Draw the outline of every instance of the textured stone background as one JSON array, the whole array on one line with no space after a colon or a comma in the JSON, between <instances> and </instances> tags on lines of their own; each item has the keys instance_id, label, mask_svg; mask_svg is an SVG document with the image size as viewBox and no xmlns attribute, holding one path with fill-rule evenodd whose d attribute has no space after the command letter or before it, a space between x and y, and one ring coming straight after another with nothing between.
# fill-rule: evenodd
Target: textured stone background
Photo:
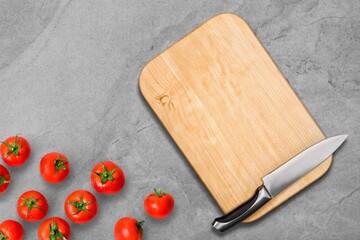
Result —
<instances>
[{"instance_id":1,"label":"textured stone background","mask_svg":"<svg viewBox=\"0 0 360 240\"><path fill-rule=\"evenodd\" d=\"M28 163L20 168L11 168L13 183L7 193L0 196L0 221L10 218L19 220L15 208L16 201L22 192L31 189L41 190L51 203L48 216L57 215L66 218L63 212L63 201L70 192L79 188L90 189L89 174L94 163L106 159L116 161L123 169L127 177L126 187L120 194L113 196L99 196L100 212L95 220L85 225L72 225L74 239L112 239L114 224L118 218L128 215L145 220L145 239L360 239L360 64L360 2L355 0L319 1L247 1L112 0L45 1L1 0L0 8L0 139L19 133L30 140L33 151ZM239 14L248 22L326 135L349 134L347 142L335 155L333 165L325 177L256 223L234 228L221 237L211 229L211 221L222 213L145 102L138 89L138 76L145 63L196 27L214 15L223 12L233 12ZM38 163L41 156L50 151L60 151L68 156L72 166L72 173L65 182L56 186L47 185L39 176ZM171 217L163 221L155 221L146 216L142 208L142 200L155 185L172 192L176 200L176 207ZM37 224L22 222L26 229L26 239L36 239Z\"/></svg>"}]
</instances>

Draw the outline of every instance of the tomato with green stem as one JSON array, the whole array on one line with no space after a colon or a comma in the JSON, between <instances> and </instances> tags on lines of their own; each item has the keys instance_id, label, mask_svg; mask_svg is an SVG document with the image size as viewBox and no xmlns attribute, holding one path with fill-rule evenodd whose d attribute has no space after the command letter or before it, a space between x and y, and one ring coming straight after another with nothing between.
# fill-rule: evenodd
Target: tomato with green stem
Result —
<instances>
[{"instance_id":1,"label":"tomato with green stem","mask_svg":"<svg viewBox=\"0 0 360 240\"><path fill-rule=\"evenodd\" d=\"M24 229L22 225L18 222L13 220L5 220L4 222L0 223L0 240L22 240L24 235Z\"/></svg>"},{"instance_id":2,"label":"tomato with green stem","mask_svg":"<svg viewBox=\"0 0 360 240\"><path fill-rule=\"evenodd\" d=\"M31 190L23 193L18 200L17 205L17 211L19 216L23 219L30 222L34 222L40 220L44 217L45 217L48 211L48 203L46 199L40 192L33 190Z\"/></svg>"},{"instance_id":3,"label":"tomato with green stem","mask_svg":"<svg viewBox=\"0 0 360 240\"><path fill-rule=\"evenodd\" d=\"M6 191L9 186L11 178L9 171L8 172L7 168L0 164L0 194ZM1 237L0 239L1 240Z\"/></svg>"},{"instance_id":4,"label":"tomato with green stem","mask_svg":"<svg viewBox=\"0 0 360 240\"><path fill-rule=\"evenodd\" d=\"M86 223L90 221L96 216L98 209L98 205L97 200L93 194L88 191L84 190L77 190L73 192L66 198L64 205L64 209L66 214L69 219L75 223L82 224Z\"/></svg>"},{"instance_id":5,"label":"tomato with green stem","mask_svg":"<svg viewBox=\"0 0 360 240\"><path fill-rule=\"evenodd\" d=\"M167 193L164 192L159 189L154 189L154 192L150 193L145 199L144 202L144 206L145 210L151 217L160 219L163 218L167 217L172 211L174 207L174 199L171 194Z\"/></svg>"},{"instance_id":6,"label":"tomato with green stem","mask_svg":"<svg viewBox=\"0 0 360 240\"><path fill-rule=\"evenodd\" d=\"M143 235L143 227L144 221L138 221L135 219L130 217L126 217L118 220L115 226L114 231L114 235L116 240L141 240Z\"/></svg>"},{"instance_id":7,"label":"tomato with green stem","mask_svg":"<svg viewBox=\"0 0 360 240\"><path fill-rule=\"evenodd\" d=\"M94 167L91 174L91 182L93 187L98 193L105 194L114 194L120 191L124 187L125 181L125 176L121 168L117 166L114 162L108 161L97 163Z\"/></svg>"},{"instance_id":8,"label":"tomato with green stem","mask_svg":"<svg viewBox=\"0 0 360 240\"><path fill-rule=\"evenodd\" d=\"M52 184L55 184L60 182L64 180L68 175L70 171L70 165L68 160L66 156L60 153L56 152L51 152L43 156L40 162L40 173L44 180Z\"/></svg>"},{"instance_id":9,"label":"tomato with green stem","mask_svg":"<svg viewBox=\"0 0 360 240\"><path fill-rule=\"evenodd\" d=\"M70 225L63 219L55 216L50 218L49 218L42 223L40 225L38 229L38 239L41 240L70 240L71 230Z\"/></svg>"},{"instance_id":10,"label":"tomato with green stem","mask_svg":"<svg viewBox=\"0 0 360 240\"><path fill-rule=\"evenodd\" d=\"M0 149L0 151L3 161L10 166L15 167L23 165L27 160L29 157L31 150L30 145L26 139L17 135L7 138L5 141L1 142Z\"/></svg>"}]
</instances>

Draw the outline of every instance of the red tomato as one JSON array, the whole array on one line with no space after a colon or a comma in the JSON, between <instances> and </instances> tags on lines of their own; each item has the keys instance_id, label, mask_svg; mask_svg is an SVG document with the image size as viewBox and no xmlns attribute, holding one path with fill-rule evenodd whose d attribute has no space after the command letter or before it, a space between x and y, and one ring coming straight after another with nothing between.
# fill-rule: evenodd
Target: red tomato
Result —
<instances>
[{"instance_id":1,"label":"red tomato","mask_svg":"<svg viewBox=\"0 0 360 240\"><path fill-rule=\"evenodd\" d=\"M7 165L14 167L19 166L25 163L27 160L30 154L31 150L30 145L26 139L17 135L8 138L3 142L1 142L0 151L2 158Z\"/></svg>"},{"instance_id":2,"label":"red tomato","mask_svg":"<svg viewBox=\"0 0 360 240\"><path fill-rule=\"evenodd\" d=\"M24 229L22 225L18 222L13 220L6 220L0 224L0 239L3 240L22 240L24 235Z\"/></svg>"},{"instance_id":3,"label":"red tomato","mask_svg":"<svg viewBox=\"0 0 360 240\"><path fill-rule=\"evenodd\" d=\"M98 209L98 204L96 199L94 195L91 193L85 190L79 190L72 192L66 199L64 205L65 212L68 218L72 221L79 224L83 224L90 221L91 220L96 216Z\"/></svg>"},{"instance_id":4,"label":"red tomato","mask_svg":"<svg viewBox=\"0 0 360 240\"><path fill-rule=\"evenodd\" d=\"M42 223L41 224L38 229L38 239L41 240L62 240L67 239L65 240L70 240L71 230L70 225L63 219L55 216L46 220Z\"/></svg>"},{"instance_id":5,"label":"red tomato","mask_svg":"<svg viewBox=\"0 0 360 240\"><path fill-rule=\"evenodd\" d=\"M40 192L33 190L26 192L22 194L18 200L17 205L17 211L19 216L23 219L30 222L34 222L40 220L47 214L48 208L48 204L46 199Z\"/></svg>"},{"instance_id":6,"label":"red tomato","mask_svg":"<svg viewBox=\"0 0 360 240\"><path fill-rule=\"evenodd\" d=\"M143 235L143 228L142 228L144 221L139 221L139 223L136 219L129 217L124 217L126 218L119 219L115 226L114 232L115 238L117 240L141 240Z\"/></svg>"},{"instance_id":7,"label":"red tomato","mask_svg":"<svg viewBox=\"0 0 360 240\"><path fill-rule=\"evenodd\" d=\"M48 182L54 184L58 183L62 181L68 176L70 169L70 165L68 160L65 155L55 152L51 152L42 157L41 161L40 162L40 172L43 178Z\"/></svg>"},{"instance_id":8,"label":"red tomato","mask_svg":"<svg viewBox=\"0 0 360 240\"><path fill-rule=\"evenodd\" d=\"M2 165L0 163L0 194L6 191L6 190L9 186L11 178L10 175L9 171Z\"/></svg>"},{"instance_id":9,"label":"red tomato","mask_svg":"<svg viewBox=\"0 0 360 240\"><path fill-rule=\"evenodd\" d=\"M123 171L114 163L110 161L105 161L95 165L92 171L91 178L91 182L93 187L98 193L107 194L113 194L119 192L123 187L125 183L125 177Z\"/></svg>"},{"instance_id":10,"label":"red tomato","mask_svg":"<svg viewBox=\"0 0 360 240\"><path fill-rule=\"evenodd\" d=\"M145 198L144 203L144 207L146 211L151 217L156 218L164 218L168 216L172 211L174 207L174 199L171 194L165 193L163 192L159 189L154 189L154 192L151 193Z\"/></svg>"}]
</instances>

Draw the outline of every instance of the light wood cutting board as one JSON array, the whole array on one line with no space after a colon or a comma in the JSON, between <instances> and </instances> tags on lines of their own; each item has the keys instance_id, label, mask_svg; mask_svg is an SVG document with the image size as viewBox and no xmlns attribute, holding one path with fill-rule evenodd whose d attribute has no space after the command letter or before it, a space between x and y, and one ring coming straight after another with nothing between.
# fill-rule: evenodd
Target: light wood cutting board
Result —
<instances>
[{"instance_id":1,"label":"light wood cutting board","mask_svg":"<svg viewBox=\"0 0 360 240\"><path fill-rule=\"evenodd\" d=\"M150 61L144 68L140 76L140 88L143 95L223 211L227 213L240 205L253 196L256 190L262 183L262 177L275 169L301 151L324 138L324 135L245 21L234 14L221 14L211 19ZM331 165L331 157L281 193L244 221L251 222L261 217L313 182L325 173Z\"/></svg>"}]
</instances>

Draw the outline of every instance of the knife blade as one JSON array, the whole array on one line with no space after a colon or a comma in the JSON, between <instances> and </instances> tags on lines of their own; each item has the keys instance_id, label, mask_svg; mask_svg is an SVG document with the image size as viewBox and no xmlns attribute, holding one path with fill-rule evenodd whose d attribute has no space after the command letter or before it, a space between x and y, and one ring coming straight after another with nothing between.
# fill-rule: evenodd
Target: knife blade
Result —
<instances>
[{"instance_id":1,"label":"knife blade","mask_svg":"<svg viewBox=\"0 0 360 240\"><path fill-rule=\"evenodd\" d=\"M249 200L237 208L225 215L219 218L216 218L213 222L213 227L222 232L226 230L237 223L242 221L248 217L266 203L300 178L323 162L325 160L340 147L347 137L347 135L340 135L338 136L330 137L315 144L303 151L273 171L262 178L264 184L258 188L256 194Z\"/></svg>"}]
</instances>

